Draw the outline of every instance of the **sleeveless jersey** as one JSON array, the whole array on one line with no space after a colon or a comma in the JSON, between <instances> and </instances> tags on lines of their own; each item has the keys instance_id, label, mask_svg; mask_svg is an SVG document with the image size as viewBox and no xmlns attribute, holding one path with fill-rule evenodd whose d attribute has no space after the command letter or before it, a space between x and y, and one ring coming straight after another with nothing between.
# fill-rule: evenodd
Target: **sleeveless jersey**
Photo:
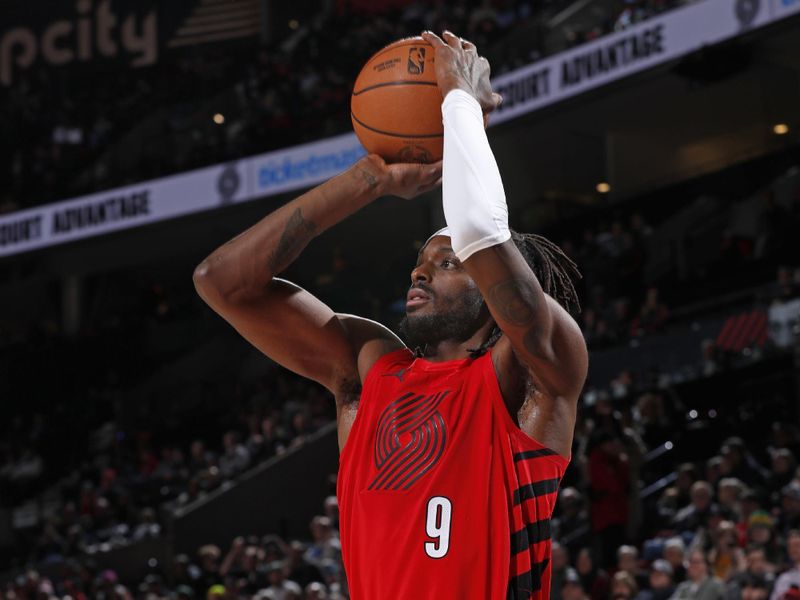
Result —
<instances>
[{"instance_id":1,"label":"sleeveless jersey","mask_svg":"<svg viewBox=\"0 0 800 600\"><path fill-rule=\"evenodd\" d=\"M352 600L495 600L549 600L551 540L550 524L560 480L569 461L526 435L515 425L502 399L489 352L480 357L436 363L415 357L407 348L385 354L373 366L365 379L356 418L341 456L337 488L340 510L340 531L344 563Z\"/></svg>"}]
</instances>

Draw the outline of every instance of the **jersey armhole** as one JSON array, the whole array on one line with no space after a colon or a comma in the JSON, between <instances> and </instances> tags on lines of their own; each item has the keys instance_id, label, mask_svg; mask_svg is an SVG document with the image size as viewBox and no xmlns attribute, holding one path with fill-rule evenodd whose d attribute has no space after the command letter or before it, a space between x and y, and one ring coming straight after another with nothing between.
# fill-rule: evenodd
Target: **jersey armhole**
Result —
<instances>
[{"instance_id":1,"label":"jersey armhole","mask_svg":"<svg viewBox=\"0 0 800 600\"><path fill-rule=\"evenodd\" d=\"M360 416L362 412L361 407L361 402L365 394L372 386L372 381L381 374L380 373L388 363L399 358L402 353L410 352L409 349L404 347L385 353L376 360L370 368L364 380L358 406L354 420L344 446L339 453L339 457L340 467L344 464L345 458L349 454L348 450L351 446L351 442L361 420Z\"/></svg>"},{"instance_id":2,"label":"jersey armhole","mask_svg":"<svg viewBox=\"0 0 800 600\"><path fill-rule=\"evenodd\" d=\"M539 448L552 453L547 455L546 459L555 464L562 478L568 466L571 461L572 455L565 457L540 442L536 439L522 431L515 421L513 420L503 399L493 362L491 358L491 348L486 354L489 358L486 360L487 366L485 375L488 380L487 384L490 388L495 410L500 412L510 434L518 437L526 443L534 442Z\"/></svg>"}]
</instances>

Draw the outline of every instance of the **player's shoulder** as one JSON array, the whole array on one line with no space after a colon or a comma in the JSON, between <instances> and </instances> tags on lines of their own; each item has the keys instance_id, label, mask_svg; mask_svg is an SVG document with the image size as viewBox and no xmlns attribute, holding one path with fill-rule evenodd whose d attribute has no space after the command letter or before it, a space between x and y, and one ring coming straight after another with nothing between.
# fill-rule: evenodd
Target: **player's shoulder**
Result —
<instances>
[{"instance_id":1,"label":"player's shoulder","mask_svg":"<svg viewBox=\"0 0 800 600\"><path fill-rule=\"evenodd\" d=\"M381 357L406 347L400 338L386 326L374 320L346 313L337 313L336 317L343 328L350 342L357 362L360 382L363 384L371 368Z\"/></svg>"}]
</instances>

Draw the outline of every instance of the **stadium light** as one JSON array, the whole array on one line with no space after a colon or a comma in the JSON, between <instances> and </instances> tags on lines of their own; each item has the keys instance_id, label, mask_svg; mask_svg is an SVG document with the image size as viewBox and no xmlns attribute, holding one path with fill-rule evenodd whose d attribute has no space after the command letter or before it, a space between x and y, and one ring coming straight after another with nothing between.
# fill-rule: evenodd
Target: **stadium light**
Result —
<instances>
[{"instance_id":1,"label":"stadium light","mask_svg":"<svg viewBox=\"0 0 800 600\"><path fill-rule=\"evenodd\" d=\"M220 113L215 113L213 117L213 121L218 125L222 125L225 121L225 116Z\"/></svg>"},{"instance_id":2,"label":"stadium light","mask_svg":"<svg viewBox=\"0 0 800 600\"><path fill-rule=\"evenodd\" d=\"M789 128L787 124L783 123L781 123L774 125L773 130L773 132L777 135L784 135L788 133L789 132Z\"/></svg>"},{"instance_id":3,"label":"stadium light","mask_svg":"<svg viewBox=\"0 0 800 600\"><path fill-rule=\"evenodd\" d=\"M606 182L601 182L596 185L596 189L599 193L604 194L608 193L611 189L610 185Z\"/></svg>"}]
</instances>

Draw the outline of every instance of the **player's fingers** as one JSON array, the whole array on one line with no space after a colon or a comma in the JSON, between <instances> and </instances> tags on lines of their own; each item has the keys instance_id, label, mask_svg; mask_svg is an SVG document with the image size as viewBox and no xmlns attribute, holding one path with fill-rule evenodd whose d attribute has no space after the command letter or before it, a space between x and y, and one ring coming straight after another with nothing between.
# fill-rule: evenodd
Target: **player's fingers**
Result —
<instances>
[{"instance_id":1,"label":"player's fingers","mask_svg":"<svg viewBox=\"0 0 800 600\"><path fill-rule=\"evenodd\" d=\"M477 49L474 43L471 42L463 38L460 38L461 45L464 50L471 52L476 52L477 54Z\"/></svg>"},{"instance_id":2,"label":"player's fingers","mask_svg":"<svg viewBox=\"0 0 800 600\"><path fill-rule=\"evenodd\" d=\"M441 185L442 181L442 177L440 177L432 183L418 188L417 193L420 194L430 191L437 188Z\"/></svg>"},{"instance_id":3,"label":"player's fingers","mask_svg":"<svg viewBox=\"0 0 800 600\"><path fill-rule=\"evenodd\" d=\"M503 97L500 93L493 92L492 95L493 100L495 104L495 108L499 107L502 103L503 101Z\"/></svg>"},{"instance_id":4,"label":"player's fingers","mask_svg":"<svg viewBox=\"0 0 800 600\"><path fill-rule=\"evenodd\" d=\"M451 32L446 29L443 33L443 38L446 43L451 47L455 49L461 49L461 39L457 36Z\"/></svg>"},{"instance_id":5,"label":"player's fingers","mask_svg":"<svg viewBox=\"0 0 800 600\"><path fill-rule=\"evenodd\" d=\"M424 39L432 45L435 49L446 45L444 41L437 35L431 31L424 31L421 35Z\"/></svg>"},{"instance_id":6,"label":"player's fingers","mask_svg":"<svg viewBox=\"0 0 800 600\"><path fill-rule=\"evenodd\" d=\"M435 180L441 177L442 173L443 161L441 160L437 162L430 165L428 171L427 175L429 180Z\"/></svg>"}]
</instances>

